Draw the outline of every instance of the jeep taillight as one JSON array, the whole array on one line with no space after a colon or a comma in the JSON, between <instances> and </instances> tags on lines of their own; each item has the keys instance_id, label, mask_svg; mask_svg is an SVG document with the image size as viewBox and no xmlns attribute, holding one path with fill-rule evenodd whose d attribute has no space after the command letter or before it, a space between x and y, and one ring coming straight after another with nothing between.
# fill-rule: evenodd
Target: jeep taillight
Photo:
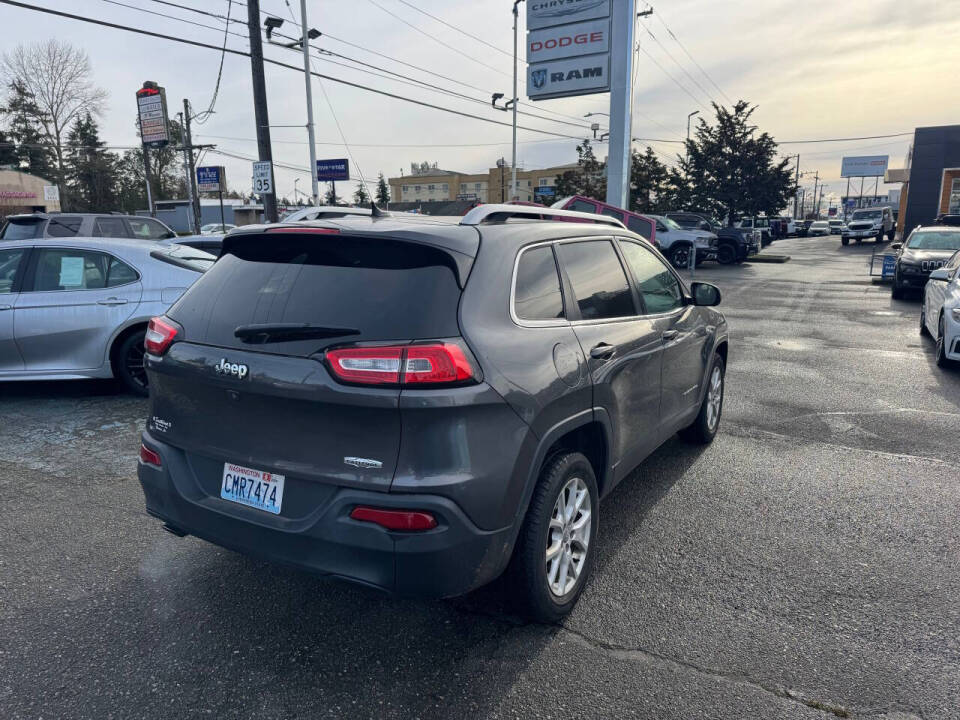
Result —
<instances>
[{"instance_id":1,"label":"jeep taillight","mask_svg":"<svg viewBox=\"0 0 960 720\"><path fill-rule=\"evenodd\" d=\"M150 319L144 342L144 346L147 353L156 356L161 356L166 352L178 333L178 329L166 318L161 316Z\"/></svg>"},{"instance_id":2,"label":"jeep taillight","mask_svg":"<svg viewBox=\"0 0 960 720\"><path fill-rule=\"evenodd\" d=\"M347 383L373 385L401 385L405 386L452 385L466 384L478 381L478 372L462 346L455 342L438 342L372 347L349 347L327 350L326 357L328 367L337 379Z\"/></svg>"}]
</instances>

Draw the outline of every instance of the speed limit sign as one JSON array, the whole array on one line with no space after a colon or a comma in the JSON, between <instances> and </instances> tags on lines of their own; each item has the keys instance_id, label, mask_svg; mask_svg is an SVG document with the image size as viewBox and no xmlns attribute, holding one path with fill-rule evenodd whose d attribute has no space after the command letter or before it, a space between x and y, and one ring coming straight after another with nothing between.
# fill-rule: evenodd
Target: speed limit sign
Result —
<instances>
[{"instance_id":1,"label":"speed limit sign","mask_svg":"<svg viewBox=\"0 0 960 720\"><path fill-rule=\"evenodd\" d=\"M272 164L268 161L258 161L252 163L253 171L252 183L254 195L273 194L274 190L272 174Z\"/></svg>"}]
</instances>

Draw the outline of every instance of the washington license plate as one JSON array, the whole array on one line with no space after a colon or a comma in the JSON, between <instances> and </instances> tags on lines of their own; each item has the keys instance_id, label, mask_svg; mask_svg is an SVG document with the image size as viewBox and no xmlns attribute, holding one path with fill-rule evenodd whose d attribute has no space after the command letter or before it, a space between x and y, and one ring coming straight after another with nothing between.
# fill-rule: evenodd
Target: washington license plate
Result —
<instances>
[{"instance_id":1,"label":"washington license plate","mask_svg":"<svg viewBox=\"0 0 960 720\"><path fill-rule=\"evenodd\" d=\"M221 487L221 498L275 514L280 514L282 504L285 476L253 469L225 462Z\"/></svg>"}]
</instances>

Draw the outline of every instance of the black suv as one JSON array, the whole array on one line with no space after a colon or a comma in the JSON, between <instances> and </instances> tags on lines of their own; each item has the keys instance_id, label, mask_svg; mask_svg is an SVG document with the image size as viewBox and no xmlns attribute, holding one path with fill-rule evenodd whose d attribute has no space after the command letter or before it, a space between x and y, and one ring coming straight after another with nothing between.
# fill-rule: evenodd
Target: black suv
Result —
<instances>
[{"instance_id":1,"label":"black suv","mask_svg":"<svg viewBox=\"0 0 960 720\"><path fill-rule=\"evenodd\" d=\"M686 230L707 230L717 235L717 262L721 264L741 263L750 255L759 251L759 235L749 228L727 227L721 225L712 218L704 214L687 211L672 211L664 214Z\"/></svg>"},{"instance_id":2,"label":"black suv","mask_svg":"<svg viewBox=\"0 0 960 720\"><path fill-rule=\"evenodd\" d=\"M689 288L652 245L611 217L509 205L482 205L461 218L383 215L239 228L224 238L224 251L218 262L163 315L152 321L145 340L151 399L138 470L148 511L176 535L191 534L228 548L405 595L436 598L462 594L495 579L508 568L525 610L537 619L554 620L571 610L591 569L601 500L651 452L678 431L696 442L710 442L717 431L722 408L728 335L715 286L694 282Z\"/></svg>"},{"instance_id":3,"label":"black suv","mask_svg":"<svg viewBox=\"0 0 960 720\"><path fill-rule=\"evenodd\" d=\"M130 215L87 213L33 213L8 216L0 230L0 240L19 240L43 238L82 237L106 237L151 240L164 240L176 238L176 233L162 222L153 218Z\"/></svg>"}]
</instances>

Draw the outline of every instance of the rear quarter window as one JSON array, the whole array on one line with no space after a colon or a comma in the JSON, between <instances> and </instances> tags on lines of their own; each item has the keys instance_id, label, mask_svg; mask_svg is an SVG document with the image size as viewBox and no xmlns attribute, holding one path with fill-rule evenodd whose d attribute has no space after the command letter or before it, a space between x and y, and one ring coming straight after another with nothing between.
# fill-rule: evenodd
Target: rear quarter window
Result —
<instances>
[{"instance_id":1,"label":"rear quarter window","mask_svg":"<svg viewBox=\"0 0 960 720\"><path fill-rule=\"evenodd\" d=\"M43 237L44 220L13 220L7 222L3 229L2 235L2 239L7 240L16 240L33 239Z\"/></svg>"},{"instance_id":2,"label":"rear quarter window","mask_svg":"<svg viewBox=\"0 0 960 720\"><path fill-rule=\"evenodd\" d=\"M627 226L631 231L635 232L648 240L650 240L653 234L653 225L652 221L631 215L627 217Z\"/></svg>"}]
</instances>

